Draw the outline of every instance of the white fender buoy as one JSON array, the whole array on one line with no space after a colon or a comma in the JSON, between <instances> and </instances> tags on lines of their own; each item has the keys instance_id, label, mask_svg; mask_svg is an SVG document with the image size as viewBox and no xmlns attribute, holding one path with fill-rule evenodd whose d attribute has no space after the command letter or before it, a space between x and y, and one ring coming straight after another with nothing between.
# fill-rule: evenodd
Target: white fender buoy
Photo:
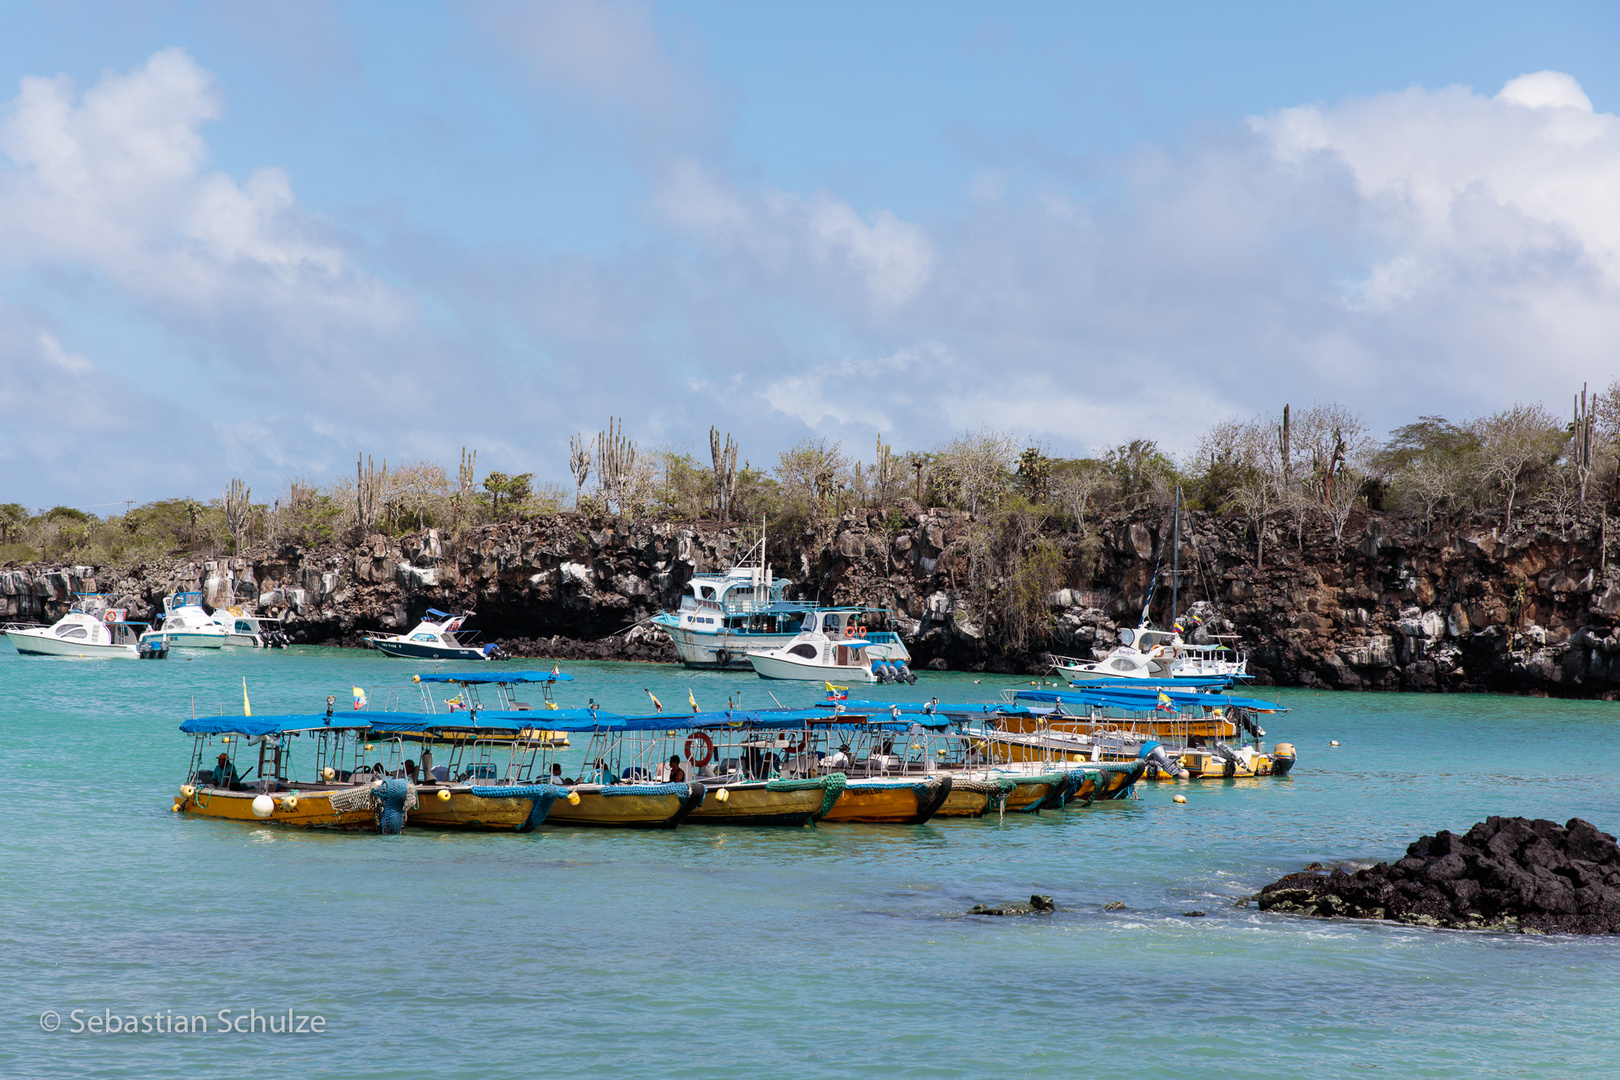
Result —
<instances>
[{"instance_id":1,"label":"white fender buoy","mask_svg":"<svg viewBox=\"0 0 1620 1080\"><path fill-rule=\"evenodd\" d=\"M180 785L179 792L182 797L188 799L192 797L195 793L195 788L190 785Z\"/></svg>"},{"instance_id":2,"label":"white fender buoy","mask_svg":"<svg viewBox=\"0 0 1620 1080\"><path fill-rule=\"evenodd\" d=\"M334 779L336 774L334 768L330 766L328 766L323 769L322 774L325 780L330 781Z\"/></svg>"},{"instance_id":3,"label":"white fender buoy","mask_svg":"<svg viewBox=\"0 0 1620 1080\"><path fill-rule=\"evenodd\" d=\"M1185 795L1178 794L1173 797L1173 802L1179 804L1183 804L1187 803L1187 799Z\"/></svg>"},{"instance_id":4,"label":"white fender buoy","mask_svg":"<svg viewBox=\"0 0 1620 1080\"><path fill-rule=\"evenodd\" d=\"M281 801L281 809L285 811L291 811L296 810L298 803L297 795L295 793L285 796Z\"/></svg>"},{"instance_id":5,"label":"white fender buoy","mask_svg":"<svg viewBox=\"0 0 1620 1080\"><path fill-rule=\"evenodd\" d=\"M448 802L451 798L451 794L449 790L445 788L441 788L436 795L438 799L443 802Z\"/></svg>"},{"instance_id":6,"label":"white fender buoy","mask_svg":"<svg viewBox=\"0 0 1620 1080\"><path fill-rule=\"evenodd\" d=\"M275 803L268 795L261 794L253 799L251 806L252 811L255 816L261 819L270 817L274 811Z\"/></svg>"}]
</instances>

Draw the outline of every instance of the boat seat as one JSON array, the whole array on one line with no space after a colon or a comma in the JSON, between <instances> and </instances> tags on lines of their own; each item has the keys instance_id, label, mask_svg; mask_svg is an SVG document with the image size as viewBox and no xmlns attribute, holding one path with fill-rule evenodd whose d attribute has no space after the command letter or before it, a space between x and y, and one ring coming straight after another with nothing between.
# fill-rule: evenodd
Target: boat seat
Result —
<instances>
[{"instance_id":1,"label":"boat seat","mask_svg":"<svg viewBox=\"0 0 1620 1080\"><path fill-rule=\"evenodd\" d=\"M627 767L622 774L622 779L627 782L634 781L644 781L652 779L648 769L637 767Z\"/></svg>"},{"instance_id":2,"label":"boat seat","mask_svg":"<svg viewBox=\"0 0 1620 1080\"><path fill-rule=\"evenodd\" d=\"M434 780L440 782L448 782L449 778L449 770L447 766L434 766L431 771Z\"/></svg>"}]
</instances>

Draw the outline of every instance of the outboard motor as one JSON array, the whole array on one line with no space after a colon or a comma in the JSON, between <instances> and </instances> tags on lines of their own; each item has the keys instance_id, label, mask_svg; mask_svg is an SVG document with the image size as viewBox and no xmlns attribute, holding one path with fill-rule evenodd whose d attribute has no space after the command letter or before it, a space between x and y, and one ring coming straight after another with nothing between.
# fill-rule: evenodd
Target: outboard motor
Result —
<instances>
[{"instance_id":1,"label":"outboard motor","mask_svg":"<svg viewBox=\"0 0 1620 1080\"><path fill-rule=\"evenodd\" d=\"M909 684L914 685L916 681L916 677L910 670L904 661L896 660L893 665L895 676L898 681L904 681Z\"/></svg>"},{"instance_id":2,"label":"outboard motor","mask_svg":"<svg viewBox=\"0 0 1620 1080\"><path fill-rule=\"evenodd\" d=\"M495 643L488 643L483 648L482 652L484 657L492 660L498 658L499 651L499 645Z\"/></svg>"},{"instance_id":3,"label":"outboard motor","mask_svg":"<svg viewBox=\"0 0 1620 1080\"><path fill-rule=\"evenodd\" d=\"M1161 743L1151 740L1144 743L1139 750L1139 757L1145 760L1162 772L1174 778L1179 778L1186 775L1186 771L1170 760Z\"/></svg>"},{"instance_id":4,"label":"outboard motor","mask_svg":"<svg viewBox=\"0 0 1620 1080\"><path fill-rule=\"evenodd\" d=\"M893 675L886 664L879 660L873 662L872 668L874 676L880 684L887 684L893 681Z\"/></svg>"}]
</instances>

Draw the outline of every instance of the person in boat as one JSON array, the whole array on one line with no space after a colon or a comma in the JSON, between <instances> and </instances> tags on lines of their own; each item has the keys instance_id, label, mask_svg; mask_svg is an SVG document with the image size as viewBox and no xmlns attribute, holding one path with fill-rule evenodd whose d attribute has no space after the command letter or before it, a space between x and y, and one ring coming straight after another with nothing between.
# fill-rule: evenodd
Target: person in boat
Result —
<instances>
[{"instance_id":1,"label":"person in boat","mask_svg":"<svg viewBox=\"0 0 1620 1080\"><path fill-rule=\"evenodd\" d=\"M417 780L417 767L414 759L407 759L404 763L402 771L396 774L396 776L402 776L410 782L414 784Z\"/></svg>"},{"instance_id":2,"label":"person in boat","mask_svg":"<svg viewBox=\"0 0 1620 1080\"><path fill-rule=\"evenodd\" d=\"M218 755L216 766L212 771L212 782L213 786L227 789L240 783L240 777L231 762L228 753L223 752Z\"/></svg>"},{"instance_id":3,"label":"person in boat","mask_svg":"<svg viewBox=\"0 0 1620 1080\"><path fill-rule=\"evenodd\" d=\"M834 753L826 757L821 764L826 771L839 771L846 770L851 764L849 744L845 743L840 745Z\"/></svg>"},{"instance_id":4,"label":"person in boat","mask_svg":"<svg viewBox=\"0 0 1620 1080\"><path fill-rule=\"evenodd\" d=\"M575 782L571 779L565 779L563 775L561 765L557 762L553 762L550 769L550 773L547 779L550 784L558 786L570 786Z\"/></svg>"},{"instance_id":5,"label":"person in boat","mask_svg":"<svg viewBox=\"0 0 1620 1080\"><path fill-rule=\"evenodd\" d=\"M666 782L673 783L685 782L686 778L685 772L681 765L681 758L677 755L673 755L669 758Z\"/></svg>"}]
</instances>

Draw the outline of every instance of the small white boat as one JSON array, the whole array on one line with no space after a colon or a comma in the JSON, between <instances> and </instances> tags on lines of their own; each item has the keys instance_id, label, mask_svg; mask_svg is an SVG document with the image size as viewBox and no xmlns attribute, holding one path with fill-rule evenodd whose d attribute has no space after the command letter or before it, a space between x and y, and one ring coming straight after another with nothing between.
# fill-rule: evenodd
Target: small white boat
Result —
<instances>
[{"instance_id":1,"label":"small white boat","mask_svg":"<svg viewBox=\"0 0 1620 1080\"><path fill-rule=\"evenodd\" d=\"M243 612L239 607L215 610L211 620L226 633L225 645L261 648L284 648L290 643L279 617L265 616Z\"/></svg>"},{"instance_id":2,"label":"small white boat","mask_svg":"<svg viewBox=\"0 0 1620 1080\"><path fill-rule=\"evenodd\" d=\"M457 660L464 661L493 659L499 648L494 643L478 646L458 638L458 631L469 615L458 616L430 608L421 622L409 633L397 635L370 634L366 636L367 643L389 656L421 660Z\"/></svg>"},{"instance_id":3,"label":"small white boat","mask_svg":"<svg viewBox=\"0 0 1620 1080\"><path fill-rule=\"evenodd\" d=\"M125 609L109 608L101 596L81 596L61 620L48 627L12 627L4 632L20 654L137 659L140 653L140 633L148 623L127 621Z\"/></svg>"},{"instance_id":4,"label":"small white boat","mask_svg":"<svg viewBox=\"0 0 1620 1080\"><path fill-rule=\"evenodd\" d=\"M1053 657L1055 671L1069 681L1104 679L1174 681L1206 681L1211 678L1242 679L1248 677L1246 659L1230 659L1231 650L1224 645L1197 645L1185 643L1179 633L1143 627L1120 629L1120 645L1100 660L1088 661L1065 657Z\"/></svg>"},{"instance_id":5,"label":"small white boat","mask_svg":"<svg viewBox=\"0 0 1620 1080\"><path fill-rule=\"evenodd\" d=\"M222 648L227 642L227 633L203 607L201 592L182 592L165 597L163 613L158 627L141 635L141 642L181 648Z\"/></svg>"},{"instance_id":6,"label":"small white boat","mask_svg":"<svg viewBox=\"0 0 1620 1080\"><path fill-rule=\"evenodd\" d=\"M862 609L823 609L808 614L804 629L787 644L778 648L748 651L747 656L756 673L762 678L835 682L867 682L916 681L906 664L909 657L896 635L884 635L893 638L893 642L874 642L860 623Z\"/></svg>"}]
</instances>

